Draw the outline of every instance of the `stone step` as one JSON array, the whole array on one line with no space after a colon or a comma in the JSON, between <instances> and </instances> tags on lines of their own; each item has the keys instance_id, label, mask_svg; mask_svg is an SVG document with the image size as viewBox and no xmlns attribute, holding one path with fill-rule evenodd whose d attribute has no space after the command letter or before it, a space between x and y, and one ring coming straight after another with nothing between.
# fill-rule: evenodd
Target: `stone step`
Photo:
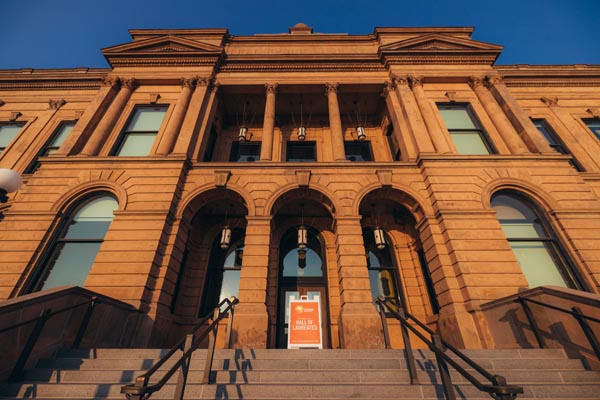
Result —
<instances>
[{"instance_id":1,"label":"stone step","mask_svg":"<svg viewBox=\"0 0 600 400\"><path fill-rule=\"evenodd\" d=\"M261 371L249 370L247 371L216 371L212 373L216 383L242 384L249 383L377 383L397 382L404 383L409 383L409 373L405 370L353 371L332 371L328 370L318 371ZM128 370L69 370L35 369L27 372L24 378L25 382L70 383L116 383L127 384L146 371L140 370L136 371ZM591 383L600 382L600 371L545 371L541 370L525 371L506 370L493 372L504 377L512 384L538 383L542 382L569 383ZM418 378L421 383L435 383L439 381L439 376L436 370L418 371ZM203 377L203 370L191 370L188 376L188 382L198 382ZM451 369L452 382L466 382L466 378ZM151 383L158 381L163 376L165 371L158 371L152 378ZM177 372L173 377L175 383L177 377Z\"/></svg>"},{"instance_id":2,"label":"stone step","mask_svg":"<svg viewBox=\"0 0 600 400\"><path fill-rule=\"evenodd\" d=\"M236 385L225 384L205 385L189 384L186 388L185 399L243 399L247 400L264 399L345 399L352 398L371 399L433 399L444 398L441 385L413 385L391 384L362 385L350 384L297 385L283 384L258 384ZM99 399L116 398L123 399L124 397L120 392L121 385L63 384L2 384L0 388L0 398L48 398L75 399L92 398ZM597 399L600 392L600 384L571 384L563 383L558 385L534 384L527 386L523 395L519 395L518 399ZM458 397L472 400L477 399L490 399L488 395L482 393L470 385L458 384L454 386ZM167 385L158 393L153 394L151 399L161 399L172 398L175 385Z\"/></svg>"},{"instance_id":3,"label":"stone step","mask_svg":"<svg viewBox=\"0 0 600 400\"><path fill-rule=\"evenodd\" d=\"M365 359L242 359L235 360L227 359L216 359L213 363L213 369L230 371L243 370L348 370L371 369L406 369L406 362L403 356L396 359L381 358ZM91 369L106 370L122 369L129 370L143 370L148 369L157 361L153 359L121 359L117 361L110 359L57 358L40 360L37 366L41 368L72 369L87 370ZM477 363L482 367L489 370L519 370L532 369L555 370L563 369L568 370L581 369L582 365L580 360L558 358L508 359L478 359ZM436 364L434 359L418 359L416 363L418 369L425 370L432 369ZM205 360L194 355L190 366L192 370L203 369ZM166 362L162 369L168 369L176 361L174 359Z\"/></svg>"}]
</instances>

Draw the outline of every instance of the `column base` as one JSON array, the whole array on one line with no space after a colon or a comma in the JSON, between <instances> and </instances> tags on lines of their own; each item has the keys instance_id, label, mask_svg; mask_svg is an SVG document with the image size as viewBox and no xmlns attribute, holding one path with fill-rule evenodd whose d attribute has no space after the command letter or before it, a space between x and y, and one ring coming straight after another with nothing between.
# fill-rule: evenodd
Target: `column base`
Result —
<instances>
[{"instance_id":1,"label":"column base","mask_svg":"<svg viewBox=\"0 0 600 400\"><path fill-rule=\"evenodd\" d=\"M267 348L269 319L267 310L264 304L239 304L235 310L231 339L231 347L244 349L257 348L262 349Z\"/></svg>"},{"instance_id":2,"label":"column base","mask_svg":"<svg viewBox=\"0 0 600 400\"><path fill-rule=\"evenodd\" d=\"M439 333L444 340L458 348L467 349L482 349L482 342L477 327L472 314L465 310L455 309L445 310L442 308L438 321Z\"/></svg>"},{"instance_id":3,"label":"column base","mask_svg":"<svg viewBox=\"0 0 600 400\"><path fill-rule=\"evenodd\" d=\"M342 308L339 319L340 341L340 347L346 349L381 349L385 348L385 344L383 334L381 320L373 305L371 304L345 304Z\"/></svg>"}]
</instances>

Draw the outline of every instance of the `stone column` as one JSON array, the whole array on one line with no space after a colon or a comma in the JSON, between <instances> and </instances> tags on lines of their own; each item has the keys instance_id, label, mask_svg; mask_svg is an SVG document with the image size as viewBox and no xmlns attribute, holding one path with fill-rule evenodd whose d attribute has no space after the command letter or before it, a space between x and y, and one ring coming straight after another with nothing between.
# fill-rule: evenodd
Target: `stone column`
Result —
<instances>
[{"instance_id":1,"label":"stone column","mask_svg":"<svg viewBox=\"0 0 600 400\"><path fill-rule=\"evenodd\" d=\"M334 161L346 161L342 125L339 108L339 105L337 97L337 92L339 84L326 83L326 93L328 100L329 121L333 154Z\"/></svg>"},{"instance_id":2,"label":"stone column","mask_svg":"<svg viewBox=\"0 0 600 400\"><path fill-rule=\"evenodd\" d=\"M483 84L483 79L479 77L471 77L469 80L469 84L476 94L479 100L499 132L511 153L512 154L524 154L529 152L523 141L511 125L506 116L491 94Z\"/></svg>"},{"instance_id":3,"label":"stone column","mask_svg":"<svg viewBox=\"0 0 600 400\"><path fill-rule=\"evenodd\" d=\"M395 91L396 87L395 83L386 82L381 95L385 98L388 110L394 130L395 135L401 150L402 159L412 161L416 159L417 152L414 141L415 139L413 134L402 134L410 130L405 117L402 112L402 109Z\"/></svg>"},{"instance_id":4,"label":"stone column","mask_svg":"<svg viewBox=\"0 0 600 400\"><path fill-rule=\"evenodd\" d=\"M266 306L267 298L267 287L269 259L269 247L271 228L271 217L247 217L247 221L239 291L238 297L240 302L235 311L232 336L232 343L235 348L266 348L269 318Z\"/></svg>"},{"instance_id":5,"label":"stone column","mask_svg":"<svg viewBox=\"0 0 600 400\"><path fill-rule=\"evenodd\" d=\"M340 284L341 310L339 320L340 337L342 348L383 348L384 345L381 320L372 302L372 297L366 261L364 244L362 236L362 228L360 222L361 217L336 217L336 240L338 275Z\"/></svg>"},{"instance_id":6,"label":"stone column","mask_svg":"<svg viewBox=\"0 0 600 400\"><path fill-rule=\"evenodd\" d=\"M266 100L264 117L262 138L260 160L263 161L271 161L273 154L274 124L275 120L276 100L277 84L265 84L266 92Z\"/></svg>"},{"instance_id":7,"label":"stone column","mask_svg":"<svg viewBox=\"0 0 600 400\"><path fill-rule=\"evenodd\" d=\"M182 91L176 105L172 115L168 123L167 127L157 148L156 154L161 155L166 155L170 153L175 143L178 136L188 108L192 94L197 82L197 78L194 77L190 78L181 78Z\"/></svg>"},{"instance_id":8,"label":"stone column","mask_svg":"<svg viewBox=\"0 0 600 400\"><path fill-rule=\"evenodd\" d=\"M82 155L93 156L98 154L102 146L106 141L123 110L133 91L137 86L137 82L132 78L120 79L121 88L109 108L106 112L87 143L84 147L81 153Z\"/></svg>"},{"instance_id":9,"label":"stone column","mask_svg":"<svg viewBox=\"0 0 600 400\"><path fill-rule=\"evenodd\" d=\"M449 139L440 126L423 88L422 82L423 78L422 76L417 76L409 75L407 78L409 85L413 92L420 111L432 141L438 153L444 154L451 153L451 148L448 142Z\"/></svg>"},{"instance_id":10,"label":"stone column","mask_svg":"<svg viewBox=\"0 0 600 400\"><path fill-rule=\"evenodd\" d=\"M538 150L540 153L551 154L555 153L543 136L534 125L530 118L524 112L502 81L502 77L498 75L489 75L485 77L485 84L508 117L510 121L529 148Z\"/></svg>"}]
</instances>

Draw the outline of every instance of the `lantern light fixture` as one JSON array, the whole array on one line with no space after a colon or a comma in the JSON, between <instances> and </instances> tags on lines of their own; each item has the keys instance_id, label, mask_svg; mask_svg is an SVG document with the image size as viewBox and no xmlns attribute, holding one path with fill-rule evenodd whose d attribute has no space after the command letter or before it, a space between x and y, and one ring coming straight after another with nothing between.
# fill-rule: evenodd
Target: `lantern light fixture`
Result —
<instances>
[{"instance_id":1,"label":"lantern light fixture","mask_svg":"<svg viewBox=\"0 0 600 400\"><path fill-rule=\"evenodd\" d=\"M300 119L299 124L297 124L293 112L291 114L293 124L297 129L297 139L300 141L305 141L307 134L307 126L310 125L310 121L312 113L311 110L308 115L308 120L306 124L304 123L303 104L303 100L301 95L300 97L299 105L300 111ZM293 103L289 103L291 104L293 109Z\"/></svg>"},{"instance_id":2,"label":"lantern light fixture","mask_svg":"<svg viewBox=\"0 0 600 400\"><path fill-rule=\"evenodd\" d=\"M298 128L297 137L299 141L304 141L306 138L306 127L302 126L299 126Z\"/></svg>"},{"instance_id":3,"label":"lantern light fixture","mask_svg":"<svg viewBox=\"0 0 600 400\"><path fill-rule=\"evenodd\" d=\"M366 138L366 134L364 126L360 125L356 127L358 139L360 141L364 141Z\"/></svg>"},{"instance_id":4,"label":"lantern light fixture","mask_svg":"<svg viewBox=\"0 0 600 400\"><path fill-rule=\"evenodd\" d=\"M228 225L222 228L222 230L220 244L221 249L225 250L229 248L231 243L231 229Z\"/></svg>"},{"instance_id":5,"label":"lantern light fixture","mask_svg":"<svg viewBox=\"0 0 600 400\"><path fill-rule=\"evenodd\" d=\"M244 142L248 140L248 128L245 126L243 126L239 128L238 140L241 142Z\"/></svg>"},{"instance_id":6,"label":"lantern light fixture","mask_svg":"<svg viewBox=\"0 0 600 400\"><path fill-rule=\"evenodd\" d=\"M298 248L301 249L306 249L307 245L307 228L303 226L298 227Z\"/></svg>"},{"instance_id":7,"label":"lantern light fixture","mask_svg":"<svg viewBox=\"0 0 600 400\"><path fill-rule=\"evenodd\" d=\"M304 269L305 268L307 264L306 263L307 251L304 247L304 249L299 249L298 252L298 266L300 269Z\"/></svg>"},{"instance_id":8,"label":"lantern light fixture","mask_svg":"<svg viewBox=\"0 0 600 400\"><path fill-rule=\"evenodd\" d=\"M385 235L384 231L381 227L377 226L374 230L374 236L375 242L377 249L382 250L385 248L386 244L385 239Z\"/></svg>"},{"instance_id":9,"label":"lantern light fixture","mask_svg":"<svg viewBox=\"0 0 600 400\"><path fill-rule=\"evenodd\" d=\"M241 121L240 120L239 115L236 111L236 121L239 128L238 139L241 142L249 141L251 134L249 131L248 126L252 126L253 123L256 116L256 112L255 111L252 117L248 122L249 107L250 109L250 102L247 100L243 102Z\"/></svg>"},{"instance_id":10,"label":"lantern light fixture","mask_svg":"<svg viewBox=\"0 0 600 400\"><path fill-rule=\"evenodd\" d=\"M5 204L8 200L7 194L15 192L22 186L23 181L21 176L16 172L12 170L8 169L0 168L0 202Z\"/></svg>"}]
</instances>

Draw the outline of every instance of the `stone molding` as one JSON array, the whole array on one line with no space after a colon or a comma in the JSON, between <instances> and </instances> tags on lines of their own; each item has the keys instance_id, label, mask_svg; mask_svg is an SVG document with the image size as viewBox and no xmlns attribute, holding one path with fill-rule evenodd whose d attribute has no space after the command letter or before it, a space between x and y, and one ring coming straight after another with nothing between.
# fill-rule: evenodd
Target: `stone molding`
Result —
<instances>
[{"instance_id":1,"label":"stone molding","mask_svg":"<svg viewBox=\"0 0 600 400\"><path fill-rule=\"evenodd\" d=\"M22 113L18 111L13 111L15 112L11 112L9 117L9 121L13 122L17 120L22 114Z\"/></svg>"},{"instance_id":2,"label":"stone molding","mask_svg":"<svg viewBox=\"0 0 600 400\"><path fill-rule=\"evenodd\" d=\"M325 83L325 88L326 90L325 95L329 95L327 94L332 93L338 94L337 93L339 87L339 83Z\"/></svg>"}]
</instances>

